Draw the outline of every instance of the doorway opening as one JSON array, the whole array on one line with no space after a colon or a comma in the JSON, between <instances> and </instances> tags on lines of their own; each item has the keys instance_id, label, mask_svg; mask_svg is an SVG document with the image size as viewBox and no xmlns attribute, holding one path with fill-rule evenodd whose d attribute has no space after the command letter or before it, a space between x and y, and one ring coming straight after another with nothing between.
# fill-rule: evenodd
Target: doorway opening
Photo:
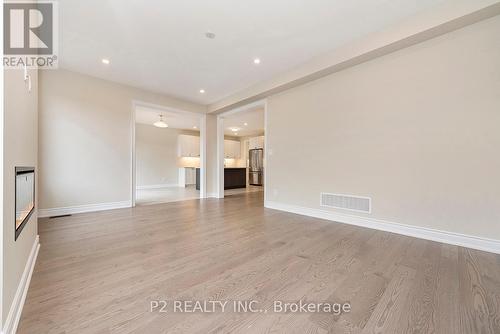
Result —
<instances>
[{"instance_id":1,"label":"doorway opening","mask_svg":"<svg viewBox=\"0 0 500 334\"><path fill-rule=\"evenodd\" d=\"M266 101L258 101L258 102L247 105L218 115L217 130L217 143L218 163L217 167L218 185L218 198L258 192L263 193L265 198L266 174L266 168L265 168L267 152L266 147Z\"/></svg>"},{"instance_id":2,"label":"doorway opening","mask_svg":"<svg viewBox=\"0 0 500 334\"><path fill-rule=\"evenodd\" d=\"M205 190L205 124L206 120L205 115L173 109L141 102L135 101L133 105L132 144L132 200L133 206L163 203L197 199L206 197Z\"/></svg>"}]
</instances>

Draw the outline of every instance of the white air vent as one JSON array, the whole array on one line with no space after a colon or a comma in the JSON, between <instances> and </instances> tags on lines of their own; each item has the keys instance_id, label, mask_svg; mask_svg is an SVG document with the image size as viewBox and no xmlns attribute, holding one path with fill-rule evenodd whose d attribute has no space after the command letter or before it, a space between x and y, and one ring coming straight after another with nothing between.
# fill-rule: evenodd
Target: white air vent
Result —
<instances>
[{"instance_id":1,"label":"white air vent","mask_svg":"<svg viewBox=\"0 0 500 334\"><path fill-rule=\"evenodd\" d=\"M320 201L320 205L326 207L336 208L367 213L371 213L371 198L358 196L338 194L325 193L321 193Z\"/></svg>"}]
</instances>

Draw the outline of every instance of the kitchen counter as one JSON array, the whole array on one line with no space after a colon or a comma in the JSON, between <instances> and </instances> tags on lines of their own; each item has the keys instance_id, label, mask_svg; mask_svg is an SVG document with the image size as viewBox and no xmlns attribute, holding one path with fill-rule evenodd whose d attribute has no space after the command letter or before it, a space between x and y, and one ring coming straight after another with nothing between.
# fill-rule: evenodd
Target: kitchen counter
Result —
<instances>
[{"instance_id":1,"label":"kitchen counter","mask_svg":"<svg viewBox=\"0 0 500 334\"><path fill-rule=\"evenodd\" d=\"M224 189L246 188L246 167L224 167ZM196 189L200 190L200 170L198 167L196 170Z\"/></svg>"}]
</instances>

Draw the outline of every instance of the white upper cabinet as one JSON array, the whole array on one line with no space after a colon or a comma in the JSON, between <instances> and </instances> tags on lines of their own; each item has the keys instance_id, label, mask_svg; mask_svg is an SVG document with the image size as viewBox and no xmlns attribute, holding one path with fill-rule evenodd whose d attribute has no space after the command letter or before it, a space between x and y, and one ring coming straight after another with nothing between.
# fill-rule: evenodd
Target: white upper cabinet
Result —
<instances>
[{"instance_id":1,"label":"white upper cabinet","mask_svg":"<svg viewBox=\"0 0 500 334\"><path fill-rule=\"evenodd\" d=\"M264 147L264 136L260 136L258 137L254 137L249 139L249 149L263 149Z\"/></svg>"},{"instance_id":2,"label":"white upper cabinet","mask_svg":"<svg viewBox=\"0 0 500 334\"><path fill-rule=\"evenodd\" d=\"M241 142L239 141L231 141L232 153L234 159L240 159L241 157Z\"/></svg>"},{"instance_id":3,"label":"white upper cabinet","mask_svg":"<svg viewBox=\"0 0 500 334\"><path fill-rule=\"evenodd\" d=\"M241 157L241 145L239 141L231 140L224 140L224 157L227 158L236 159L240 159Z\"/></svg>"},{"instance_id":4,"label":"white upper cabinet","mask_svg":"<svg viewBox=\"0 0 500 334\"><path fill-rule=\"evenodd\" d=\"M200 157L200 139L198 136L184 135L179 135L178 138L178 156L181 157Z\"/></svg>"}]
</instances>

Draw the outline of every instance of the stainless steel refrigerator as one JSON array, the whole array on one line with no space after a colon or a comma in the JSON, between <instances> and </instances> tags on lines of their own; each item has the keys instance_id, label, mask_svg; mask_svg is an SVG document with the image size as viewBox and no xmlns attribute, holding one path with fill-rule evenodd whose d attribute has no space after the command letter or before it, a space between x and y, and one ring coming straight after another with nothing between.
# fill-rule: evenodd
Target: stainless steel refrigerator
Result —
<instances>
[{"instance_id":1,"label":"stainless steel refrigerator","mask_svg":"<svg viewBox=\"0 0 500 334\"><path fill-rule=\"evenodd\" d=\"M250 149L249 152L249 184L252 185L263 186L263 149Z\"/></svg>"}]
</instances>

